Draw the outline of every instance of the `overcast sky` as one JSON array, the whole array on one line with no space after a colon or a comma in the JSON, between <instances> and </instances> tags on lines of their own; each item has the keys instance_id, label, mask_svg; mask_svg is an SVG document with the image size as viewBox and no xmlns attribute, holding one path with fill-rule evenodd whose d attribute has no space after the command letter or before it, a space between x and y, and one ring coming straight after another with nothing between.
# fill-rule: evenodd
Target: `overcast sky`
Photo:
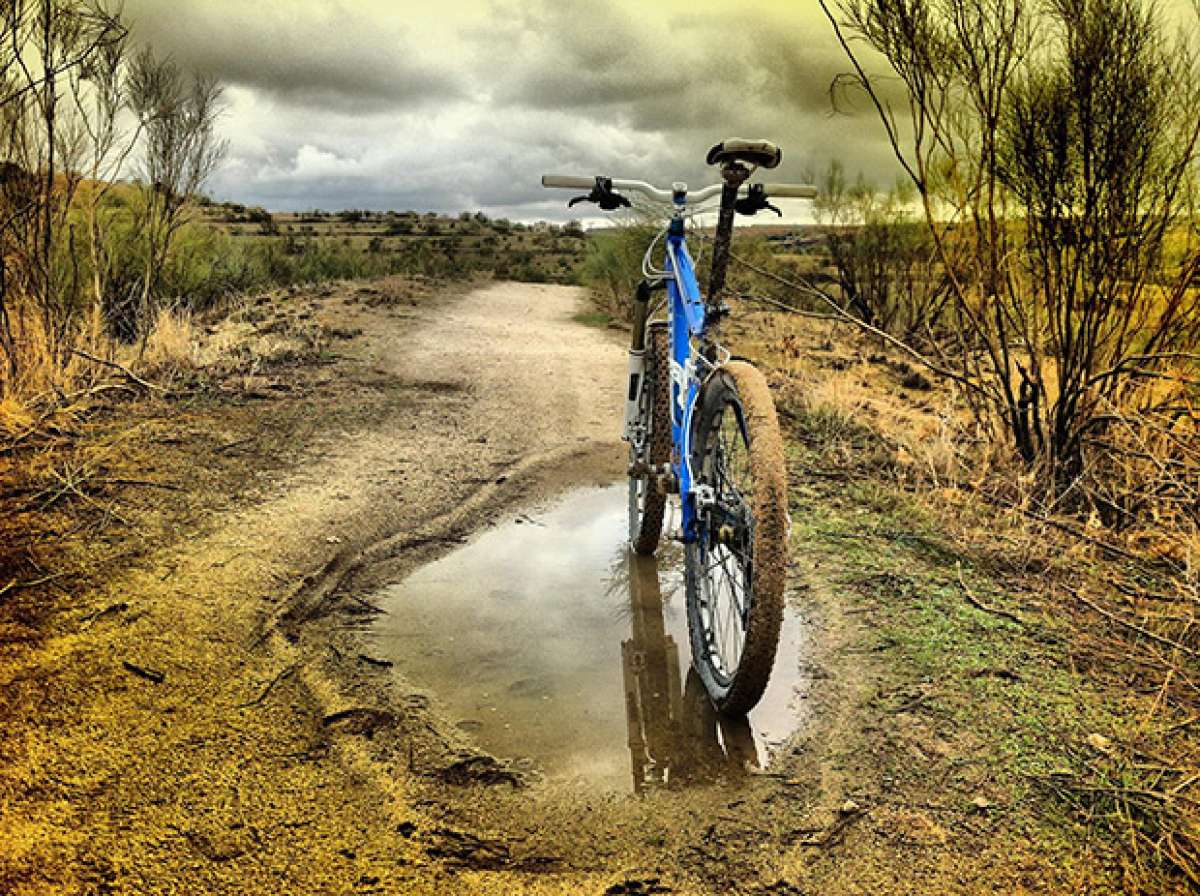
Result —
<instances>
[{"instance_id":1,"label":"overcast sky","mask_svg":"<svg viewBox=\"0 0 1200 896\"><path fill-rule=\"evenodd\" d=\"M697 186L714 180L702 161L710 144L730 136L765 137L784 147L784 162L771 179L800 181L835 157L879 183L890 182L896 170L871 111L832 114L828 86L848 66L815 0L716 2L705 0L561 0L414 2L403 0L124 0L135 36L188 68L216 75L226 84L227 113L221 125L230 145L228 158L209 188L214 197L281 210L349 207L454 212L467 209L520 219L565 219L564 194L540 189L541 173L604 174L668 183L679 178Z\"/></svg>"}]
</instances>

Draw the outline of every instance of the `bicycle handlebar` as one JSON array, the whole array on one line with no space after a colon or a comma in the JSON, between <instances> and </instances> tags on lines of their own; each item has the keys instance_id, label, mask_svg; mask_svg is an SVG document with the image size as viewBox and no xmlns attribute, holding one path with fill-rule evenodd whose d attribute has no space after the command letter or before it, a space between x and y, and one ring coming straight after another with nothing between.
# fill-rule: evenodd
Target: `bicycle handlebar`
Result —
<instances>
[{"instance_id":1,"label":"bicycle handlebar","mask_svg":"<svg viewBox=\"0 0 1200 896\"><path fill-rule=\"evenodd\" d=\"M787 198L810 199L816 198L819 192L818 188L813 185L778 183L767 183L762 186L768 198Z\"/></svg>"},{"instance_id":2,"label":"bicycle handlebar","mask_svg":"<svg viewBox=\"0 0 1200 896\"><path fill-rule=\"evenodd\" d=\"M560 175L543 175L541 179L543 187L552 188L589 189L595 185L595 177L589 177L570 176ZM613 185L616 186L616 180Z\"/></svg>"},{"instance_id":3,"label":"bicycle handlebar","mask_svg":"<svg viewBox=\"0 0 1200 896\"><path fill-rule=\"evenodd\" d=\"M764 191L767 197L811 199L819 195L816 186L809 185L778 183L763 184ZM664 202L671 202L673 198L673 190L657 188L643 181L618 179L611 180L613 190L633 191L641 193L649 198ZM541 178L543 187L589 190L595 186L596 178L591 177L560 175L545 175ZM693 202L699 202L720 194L723 185L715 184L688 193L688 199ZM747 194L749 189L744 185L738 193Z\"/></svg>"},{"instance_id":4,"label":"bicycle handlebar","mask_svg":"<svg viewBox=\"0 0 1200 896\"><path fill-rule=\"evenodd\" d=\"M613 190L619 190L640 192L650 198L665 202L672 202L673 191L656 188L646 182L613 178L611 182ZM564 188L590 190L596 183L596 177L591 177L556 175L543 175L542 180L542 186L549 188Z\"/></svg>"}]
</instances>

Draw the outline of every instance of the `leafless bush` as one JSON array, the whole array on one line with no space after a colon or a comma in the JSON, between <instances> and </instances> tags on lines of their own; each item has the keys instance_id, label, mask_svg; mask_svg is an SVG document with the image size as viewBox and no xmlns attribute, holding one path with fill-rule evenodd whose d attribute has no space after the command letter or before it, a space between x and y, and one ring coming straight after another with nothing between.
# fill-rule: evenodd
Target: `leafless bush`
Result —
<instances>
[{"instance_id":1,"label":"leafless bush","mask_svg":"<svg viewBox=\"0 0 1200 896\"><path fill-rule=\"evenodd\" d=\"M111 346L96 346L94 321L104 320L110 333L127 341L149 335L157 318L161 276L200 189L225 149L215 134L221 90L210 78L186 78L174 64L145 52L130 58L127 31L109 0L9 0L0 6L0 354L0 395L68 394L74 357L90 348L111 362ZM137 158L141 202L129 201L135 189L119 182Z\"/></svg>"},{"instance_id":2,"label":"leafless bush","mask_svg":"<svg viewBox=\"0 0 1200 896\"><path fill-rule=\"evenodd\" d=\"M883 194L868 186L861 177L855 184L848 183L841 163L835 159L820 182L820 195L813 208L818 222L824 227L824 246L835 269L837 283L844 307L871 325L905 339L925 339L939 331L944 309L950 298L949 282L939 263L936 250L925 225L910 211L915 194L909 182L901 181L891 190Z\"/></svg>"},{"instance_id":3,"label":"leafless bush","mask_svg":"<svg viewBox=\"0 0 1200 896\"><path fill-rule=\"evenodd\" d=\"M140 296L137 307L122 309L117 319L121 335L128 336L155 317L152 299L157 295L158 278L180 230L190 219L198 192L214 171L226 151L226 143L217 137L215 126L221 110L222 88L214 78L198 75L188 78L171 60L158 58L147 48L133 59L129 76L129 103L142 125L144 146L140 168L142 203L134 226L146 244Z\"/></svg>"},{"instance_id":4,"label":"leafless bush","mask_svg":"<svg viewBox=\"0 0 1200 896\"><path fill-rule=\"evenodd\" d=\"M76 108L63 100L81 95L90 71L88 64L124 40L125 32L118 19L98 0L57 0L50 2L11 0L0 7L0 174L0 343L5 355L5 383L16 381L22 365L58 367L64 362L78 313L81 274L69 215L81 181L81 162L86 135ZM48 360L36 356L41 349L50 352Z\"/></svg>"},{"instance_id":5,"label":"leafless bush","mask_svg":"<svg viewBox=\"0 0 1200 896\"><path fill-rule=\"evenodd\" d=\"M87 182L79 202L87 227L92 297L112 329L115 309L125 303L130 285L121 272L120 204L111 201L118 179L137 145L141 130L140 125L131 133L122 126L123 114L127 109L128 63L128 41L122 36L98 49L82 66L86 79L78 83L72 95L80 124L87 136L84 163L87 173Z\"/></svg>"},{"instance_id":6,"label":"leafless bush","mask_svg":"<svg viewBox=\"0 0 1200 896\"><path fill-rule=\"evenodd\" d=\"M842 0L840 25L824 3L855 69L851 80L873 100L896 155L915 187L950 290L951 341L940 343L940 366L955 371L981 421L1009 437L1018 454L1056 500L1091 507L1110 523L1125 523L1143 498L1116 488L1116 469L1165 463L1150 452L1152 434L1177 446L1195 444L1197 383L1200 371L1200 299L1191 285L1199 268L1191 204L1194 194L1200 84L1192 42L1168 37L1155 7L1128 0L1059 0L1037 5L1014 0ZM899 119L849 41L860 38L881 53L908 91L907 116ZM1171 480L1197 513L1197 470L1181 448L1170 459ZM1173 243L1182 266L1167 261ZM1146 445L1133 454L1123 440Z\"/></svg>"}]
</instances>

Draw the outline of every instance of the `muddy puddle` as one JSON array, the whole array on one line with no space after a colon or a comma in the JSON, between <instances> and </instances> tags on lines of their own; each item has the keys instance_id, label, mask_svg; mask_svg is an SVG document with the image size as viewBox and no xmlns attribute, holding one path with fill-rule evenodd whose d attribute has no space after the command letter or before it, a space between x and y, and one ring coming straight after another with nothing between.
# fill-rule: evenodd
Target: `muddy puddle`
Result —
<instances>
[{"instance_id":1,"label":"muddy puddle","mask_svg":"<svg viewBox=\"0 0 1200 896\"><path fill-rule=\"evenodd\" d=\"M754 768L761 768L798 727L802 714L800 661L804 635L799 617L789 607L770 687L748 719L730 720L715 716L690 665L680 550L665 545L657 559L636 557L625 549L626 493L624 485L576 490L541 508L520 513L375 597L388 612L373 627L374 652L393 661L399 674L430 692L443 709L484 750L540 772L546 779L638 792L719 782L731 784Z\"/></svg>"}]
</instances>

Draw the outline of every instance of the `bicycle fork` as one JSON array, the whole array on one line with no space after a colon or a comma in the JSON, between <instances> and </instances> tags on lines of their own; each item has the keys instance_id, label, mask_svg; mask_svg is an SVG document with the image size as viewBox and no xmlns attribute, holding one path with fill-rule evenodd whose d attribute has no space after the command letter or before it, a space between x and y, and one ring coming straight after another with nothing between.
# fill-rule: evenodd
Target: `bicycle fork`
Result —
<instances>
[{"instance_id":1,"label":"bicycle fork","mask_svg":"<svg viewBox=\"0 0 1200 896\"><path fill-rule=\"evenodd\" d=\"M654 488L665 494L679 490L670 462L657 467L647 463L646 455L648 434L641 420L639 401L646 386L646 363L645 350L648 326L649 304L652 292L657 288L664 288L666 284L656 285L644 280L639 283L635 296L632 320L633 331L628 360L628 377L623 440L630 443L633 450L632 460L627 472L632 477L649 477Z\"/></svg>"},{"instance_id":2,"label":"bicycle fork","mask_svg":"<svg viewBox=\"0 0 1200 896\"><path fill-rule=\"evenodd\" d=\"M628 369L627 398L625 406L623 440L640 449L645 433L638 433L639 401L645 377L645 360L646 324L649 312L649 303L651 292L650 284L644 280L638 285L634 300L632 320L632 339L628 357Z\"/></svg>"}]
</instances>

